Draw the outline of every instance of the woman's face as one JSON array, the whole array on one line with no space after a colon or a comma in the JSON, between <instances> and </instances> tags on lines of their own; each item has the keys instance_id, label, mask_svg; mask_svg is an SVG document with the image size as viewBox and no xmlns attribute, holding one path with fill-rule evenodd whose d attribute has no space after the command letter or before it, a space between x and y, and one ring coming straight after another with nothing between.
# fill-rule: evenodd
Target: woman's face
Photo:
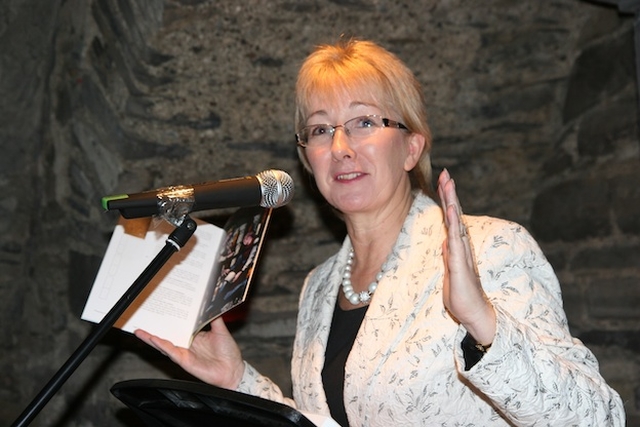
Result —
<instances>
[{"instance_id":1,"label":"woman's face","mask_svg":"<svg viewBox=\"0 0 640 427\"><path fill-rule=\"evenodd\" d=\"M408 172L417 164L425 139L420 135L392 127L383 127L373 134L363 139L353 139L346 135L343 128L339 127L335 131L332 142L324 146L306 148L306 155L318 188L327 201L334 207L346 215L361 213L374 213L400 202L410 190L410 182ZM401 121L393 113L383 111L370 100L362 100L349 95L345 95L330 102L326 102L327 97L317 96L311 98L307 124L323 124L340 125L356 117L368 115L378 115L392 120Z\"/></svg>"}]
</instances>

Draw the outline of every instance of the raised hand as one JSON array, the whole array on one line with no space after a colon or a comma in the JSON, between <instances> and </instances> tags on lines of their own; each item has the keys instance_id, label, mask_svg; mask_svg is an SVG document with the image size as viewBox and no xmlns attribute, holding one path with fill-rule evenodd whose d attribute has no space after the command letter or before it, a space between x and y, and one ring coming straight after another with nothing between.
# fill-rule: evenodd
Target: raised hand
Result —
<instances>
[{"instance_id":1,"label":"raised hand","mask_svg":"<svg viewBox=\"0 0 640 427\"><path fill-rule=\"evenodd\" d=\"M239 348L226 327L222 318L218 318L211 322L211 329L207 331L201 331L195 337L189 349L175 346L170 342L141 330L137 330L133 333L143 341L169 357L174 362L180 366L186 371L203 381L210 384L229 389L236 389L240 382L244 371L244 365Z\"/></svg>"},{"instance_id":2,"label":"raised hand","mask_svg":"<svg viewBox=\"0 0 640 427\"><path fill-rule=\"evenodd\" d=\"M445 267L444 290L444 304L452 316L456 318L477 341L482 344L490 344L493 340L496 328L496 319L493 307L486 297L477 274L474 253L464 221L460 204L457 194L454 180L450 176L446 168L440 175L438 181L438 193L444 214L447 236L443 243L443 254Z\"/></svg>"}]
</instances>

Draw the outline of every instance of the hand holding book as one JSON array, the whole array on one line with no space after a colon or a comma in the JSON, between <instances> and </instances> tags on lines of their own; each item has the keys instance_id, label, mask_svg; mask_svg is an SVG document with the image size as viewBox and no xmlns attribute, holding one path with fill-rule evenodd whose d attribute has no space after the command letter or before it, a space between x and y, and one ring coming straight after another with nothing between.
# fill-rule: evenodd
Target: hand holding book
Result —
<instances>
[{"instance_id":1,"label":"hand holding book","mask_svg":"<svg viewBox=\"0 0 640 427\"><path fill-rule=\"evenodd\" d=\"M169 357L172 361L180 366L187 372L205 382L220 387L235 390L240 382L244 371L244 363L238 346L226 327L222 318L219 317L212 321L210 330L202 331L197 333L188 349L176 346L168 341L142 330L134 331L135 335L140 339Z\"/></svg>"}]
</instances>

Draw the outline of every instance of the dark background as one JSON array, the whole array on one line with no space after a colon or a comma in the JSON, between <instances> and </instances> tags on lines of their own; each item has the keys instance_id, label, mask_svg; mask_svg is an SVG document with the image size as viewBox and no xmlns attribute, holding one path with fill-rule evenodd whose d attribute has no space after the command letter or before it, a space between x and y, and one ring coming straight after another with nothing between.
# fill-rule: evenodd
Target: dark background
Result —
<instances>
[{"instance_id":1,"label":"dark background","mask_svg":"<svg viewBox=\"0 0 640 427\"><path fill-rule=\"evenodd\" d=\"M287 170L296 181L296 195L290 205L276 211L250 300L237 315L242 321L231 325L247 359L286 389L298 293L306 272L336 250L344 233L298 166L293 139L293 86L299 64L317 43L334 43L341 35L371 38L402 57L424 85L434 137L434 170L449 169L457 182L465 212L505 217L525 225L539 241L561 279L570 327L597 355L604 377L623 397L631 426L640 422L640 347L638 340L640 309L640 155L637 130L638 103L633 34L634 15L607 4L574 0L463 0L436 1L330 0L218 1L178 0L5 0L0 2L0 305L0 425L12 422L88 334L92 326L78 319L117 218L102 211L101 196L248 175L272 168ZM140 425L108 391L113 383L133 378L186 377L163 357L122 332L111 331L33 422L39 426L129 426ZM205 214L214 221L225 219L223 211Z\"/></svg>"}]
</instances>

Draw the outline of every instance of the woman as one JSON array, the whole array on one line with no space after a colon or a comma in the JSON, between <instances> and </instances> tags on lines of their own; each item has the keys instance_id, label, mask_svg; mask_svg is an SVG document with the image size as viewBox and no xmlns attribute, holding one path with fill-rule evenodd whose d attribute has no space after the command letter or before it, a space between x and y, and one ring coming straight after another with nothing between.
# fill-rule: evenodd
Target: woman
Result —
<instances>
[{"instance_id":1,"label":"woman","mask_svg":"<svg viewBox=\"0 0 640 427\"><path fill-rule=\"evenodd\" d=\"M324 197L344 219L348 234L340 251L309 273L302 290L292 362L293 400L284 397L278 388L241 359L240 351L221 320L212 321L212 331L200 333L188 351L139 330L137 335L205 382L290 404L305 412L330 415L344 426L434 425L476 425L623 426L625 416L620 398L599 375L597 362L589 350L570 336L556 276L531 236L519 225L493 218L463 216L453 181L446 170L438 177L439 206L429 185L431 140L421 88L408 68L395 56L372 42L353 41L318 48L302 65L296 88L296 124L300 158Z\"/></svg>"}]
</instances>

